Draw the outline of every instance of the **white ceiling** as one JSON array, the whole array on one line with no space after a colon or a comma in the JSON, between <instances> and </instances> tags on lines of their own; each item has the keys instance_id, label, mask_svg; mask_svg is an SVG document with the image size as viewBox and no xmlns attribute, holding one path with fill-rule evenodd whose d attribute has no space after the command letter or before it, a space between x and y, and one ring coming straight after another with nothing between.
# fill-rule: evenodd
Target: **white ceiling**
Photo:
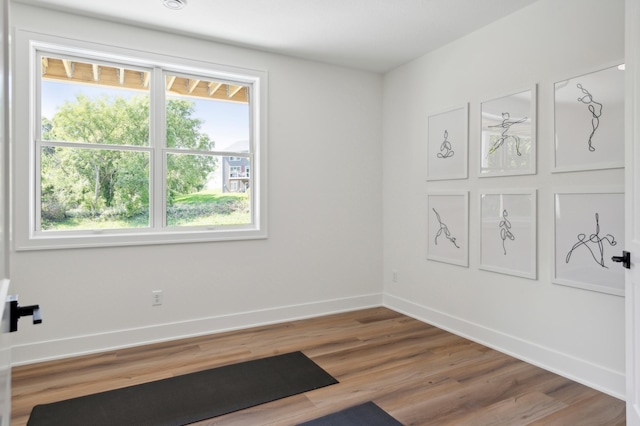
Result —
<instances>
[{"instance_id":1,"label":"white ceiling","mask_svg":"<svg viewBox=\"0 0 640 426\"><path fill-rule=\"evenodd\" d=\"M178 12L163 7L162 0L12 0L16 2L62 10L105 19L209 39L216 41L376 72L385 72L422 55L533 3L538 0L187 0L187 6Z\"/></svg>"}]
</instances>

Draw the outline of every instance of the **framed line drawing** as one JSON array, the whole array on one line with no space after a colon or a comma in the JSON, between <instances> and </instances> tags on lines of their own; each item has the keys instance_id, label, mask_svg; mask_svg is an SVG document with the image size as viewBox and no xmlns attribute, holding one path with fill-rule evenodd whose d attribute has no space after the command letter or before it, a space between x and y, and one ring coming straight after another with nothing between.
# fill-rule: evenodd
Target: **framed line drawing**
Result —
<instances>
[{"instance_id":1,"label":"framed line drawing","mask_svg":"<svg viewBox=\"0 0 640 426\"><path fill-rule=\"evenodd\" d=\"M480 219L480 269L532 279L537 279L537 253L536 232L537 224L536 213L537 191L533 189L515 190L485 191L480 193L480 206L481 210Z\"/></svg>"},{"instance_id":2,"label":"framed line drawing","mask_svg":"<svg viewBox=\"0 0 640 426\"><path fill-rule=\"evenodd\" d=\"M532 88L480 103L481 120L480 177L536 174L536 84Z\"/></svg>"},{"instance_id":3,"label":"framed line drawing","mask_svg":"<svg viewBox=\"0 0 640 426\"><path fill-rule=\"evenodd\" d=\"M468 267L468 192L453 192L449 193L428 193L427 198L427 259Z\"/></svg>"},{"instance_id":4,"label":"framed line drawing","mask_svg":"<svg viewBox=\"0 0 640 426\"><path fill-rule=\"evenodd\" d=\"M624 296L625 269L612 262L611 257L620 255L624 247L624 193L621 188L613 190L592 190L584 192L556 192L554 196L555 216L554 225L555 231L554 246L554 274L552 281L557 284L617 295Z\"/></svg>"},{"instance_id":5,"label":"framed line drawing","mask_svg":"<svg viewBox=\"0 0 640 426\"><path fill-rule=\"evenodd\" d=\"M427 163L427 180L464 179L468 177L468 102L463 105L433 114L428 116Z\"/></svg>"},{"instance_id":6,"label":"framed line drawing","mask_svg":"<svg viewBox=\"0 0 640 426\"><path fill-rule=\"evenodd\" d=\"M554 86L555 155L554 172L604 169L624 167L624 96L625 74L621 63L587 74L557 82Z\"/></svg>"}]
</instances>

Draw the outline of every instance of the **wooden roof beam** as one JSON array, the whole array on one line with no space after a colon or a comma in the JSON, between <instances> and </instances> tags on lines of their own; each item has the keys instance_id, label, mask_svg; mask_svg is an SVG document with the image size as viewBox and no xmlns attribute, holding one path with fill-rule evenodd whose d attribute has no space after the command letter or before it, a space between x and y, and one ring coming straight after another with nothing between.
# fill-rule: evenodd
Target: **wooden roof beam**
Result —
<instances>
[{"instance_id":1,"label":"wooden roof beam","mask_svg":"<svg viewBox=\"0 0 640 426\"><path fill-rule=\"evenodd\" d=\"M100 66L96 64L92 64L92 73L93 81L98 82L100 79L100 75L101 71Z\"/></svg>"},{"instance_id":2,"label":"wooden roof beam","mask_svg":"<svg viewBox=\"0 0 640 426\"><path fill-rule=\"evenodd\" d=\"M125 69L123 68L117 68L116 71L117 78L120 85L124 85L125 79Z\"/></svg>"},{"instance_id":3,"label":"wooden roof beam","mask_svg":"<svg viewBox=\"0 0 640 426\"><path fill-rule=\"evenodd\" d=\"M166 90L171 90L172 87L177 77L175 76L166 76Z\"/></svg>"},{"instance_id":4,"label":"wooden roof beam","mask_svg":"<svg viewBox=\"0 0 640 426\"><path fill-rule=\"evenodd\" d=\"M187 81L186 79L187 89L187 93L191 94L195 89L199 83L201 81L197 79L188 79Z\"/></svg>"},{"instance_id":5,"label":"wooden roof beam","mask_svg":"<svg viewBox=\"0 0 640 426\"><path fill-rule=\"evenodd\" d=\"M47 57L43 57L41 58L42 68L42 75L45 75L47 71L47 69L49 65L49 61Z\"/></svg>"},{"instance_id":6,"label":"wooden roof beam","mask_svg":"<svg viewBox=\"0 0 640 426\"><path fill-rule=\"evenodd\" d=\"M243 88L243 86L227 85L227 98L231 99L234 96Z\"/></svg>"},{"instance_id":7,"label":"wooden roof beam","mask_svg":"<svg viewBox=\"0 0 640 426\"><path fill-rule=\"evenodd\" d=\"M75 66L70 60L62 60L66 75L69 78L73 78Z\"/></svg>"},{"instance_id":8,"label":"wooden roof beam","mask_svg":"<svg viewBox=\"0 0 640 426\"><path fill-rule=\"evenodd\" d=\"M143 87L148 88L150 80L150 72L141 72L141 79L143 86Z\"/></svg>"},{"instance_id":9,"label":"wooden roof beam","mask_svg":"<svg viewBox=\"0 0 640 426\"><path fill-rule=\"evenodd\" d=\"M221 88L223 84L219 82L209 82L208 85L208 95L211 96L212 96Z\"/></svg>"}]
</instances>

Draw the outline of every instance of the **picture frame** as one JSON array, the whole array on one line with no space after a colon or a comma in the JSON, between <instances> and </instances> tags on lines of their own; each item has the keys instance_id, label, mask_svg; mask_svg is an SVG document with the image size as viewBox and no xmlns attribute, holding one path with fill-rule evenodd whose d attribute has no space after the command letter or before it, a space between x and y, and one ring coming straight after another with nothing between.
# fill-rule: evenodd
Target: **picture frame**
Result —
<instances>
[{"instance_id":1,"label":"picture frame","mask_svg":"<svg viewBox=\"0 0 640 426\"><path fill-rule=\"evenodd\" d=\"M618 168L624 168L624 94L625 80L622 61L615 64L589 73L556 82L554 86L554 136L555 144L553 173Z\"/></svg>"},{"instance_id":2,"label":"picture frame","mask_svg":"<svg viewBox=\"0 0 640 426\"><path fill-rule=\"evenodd\" d=\"M536 174L536 153L537 149L536 126L536 116L537 84L530 88L513 92L504 96L481 102L480 107L481 125L480 150L480 177L485 177L519 175Z\"/></svg>"},{"instance_id":3,"label":"picture frame","mask_svg":"<svg viewBox=\"0 0 640 426\"><path fill-rule=\"evenodd\" d=\"M427 259L467 267L469 263L468 241L469 237L468 222L469 216L468 209L469 205L468 198L468 192L432 192L427 195Z\"/></svg>"},{"instance_id":4,"label":"picture frame","mask_svg":"<svg viewBox=\"0 0 640 426\"><path fill-rule=\"evenodd\" d=\"M624 268L611 260L611 256L620 256L624 248L624 188L613 188L611 189L586 189L582 191L559 191L554 193L554 260L552 283L615 295L624 296L625 277Z\"/></svg>"},{"instance_id":5,"label":"picture frame","mask_svg":"<svg viewBox=\"0 0 640 426\"><path fill-rule=\"evenodd\" d=\"M427 180L466 179L468 175L468 103L432 114L428 116L427 157Z\"/></svg>"},{"instance_id":6,"label":"picture frame","mask_svg":"<svg viewBox=\"0 0 640 426\"><path fill-rule=\"evenodd\" d=\"M533 189L482 191L480 195L480 269L510 275L533 279L537 279L537 191Z\"/></svg>"}]
</instances>

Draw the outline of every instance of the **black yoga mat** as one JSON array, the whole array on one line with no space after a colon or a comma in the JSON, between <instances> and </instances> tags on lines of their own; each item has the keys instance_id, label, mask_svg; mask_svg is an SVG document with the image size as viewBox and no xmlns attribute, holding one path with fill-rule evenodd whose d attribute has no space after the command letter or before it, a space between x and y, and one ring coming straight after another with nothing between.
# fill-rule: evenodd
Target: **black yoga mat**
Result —
<instances>
[{"instance_id":1,"label":"black yoga mat","mask_svg":"<svg viewBox=\"0 0 640 426\"><path fill-rule=\"evenodd\" d=\"M122 426L131 425L140 426L183 425L203 420L333 384L339 382L300 352L286 354L240 363L119 389L34 407L27 426L43 426L48 425L63 426Z\"/></svg>"},{"instance_id":2,"label":"black yoga mat","mask_svg":"<svg viewBox=\"0 0 640 426\"><path fill-rule=\"evenodd\" d=\"M362 404L303 423L297 426L402 426L402 424L371 401Z\"/></svg>"}]
</instances>

